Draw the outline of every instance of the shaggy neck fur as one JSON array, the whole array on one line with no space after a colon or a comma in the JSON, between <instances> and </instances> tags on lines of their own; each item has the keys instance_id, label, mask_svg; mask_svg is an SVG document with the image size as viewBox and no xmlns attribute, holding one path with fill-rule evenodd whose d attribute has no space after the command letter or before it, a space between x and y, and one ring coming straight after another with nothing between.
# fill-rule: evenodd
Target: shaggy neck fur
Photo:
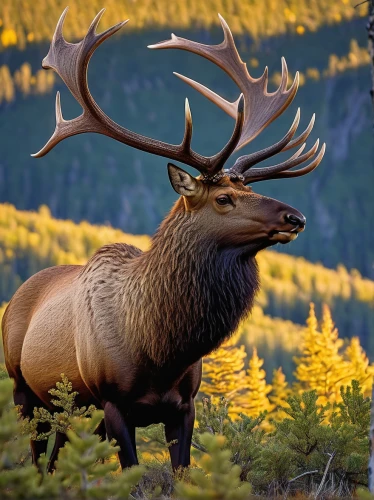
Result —
<instances>
[{"instance_id":1,"label":"shaggy neck fur","mask_svg":"<svg viewBox=\"0 0 374 500\"><path fill-rule=\"evenodd\" d=\"M220 345L222 341L235 331L241 318L251 310L254 297L259 285L257 265L254 258L245 257L239 249L231 248L219 249L214 241L209 241L202 233L195 215L186 212L178 204L164 221L153 239L151 249L140 257L136 264L133 294L135 308L131 307L126 310L133 311L129 320L135 347L146 354L157 365L169 364L181 360L191 363L196 361Z\"/></svg>"}]
</instances>

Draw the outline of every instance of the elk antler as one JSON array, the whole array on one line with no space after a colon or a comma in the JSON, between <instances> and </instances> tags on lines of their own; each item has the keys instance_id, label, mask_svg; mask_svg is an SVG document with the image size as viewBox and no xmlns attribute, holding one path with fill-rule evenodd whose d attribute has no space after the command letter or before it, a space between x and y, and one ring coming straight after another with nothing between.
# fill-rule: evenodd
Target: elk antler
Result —
<instances>
[{"instance_id":1,"label":"elk antler","mask_svg":"<svg viewBox=\"0 0 374 500\"><path fill-rule=\"evenodd\" d=\"M227 101L202 85L181 75L177 75L220 107L236 120L234 130L230 139L220 152L210 157L202 156L192 150L191 146L192 132L192 119L188 101L185 107L185 130L184 137L180 145L173 145L135 133L117 124L105 114L91 96L87 81L87 70L90 59L97 47L125 25L127 21L122 22L99 34L95 32L105 8L101 10L92 23L85 37L78 43L67 43L62 34L63 23L68 10L66 7L58 22L49 51L42 63L44 69L51 68L59 74L72 94L84 110L80 116L71 120L64 120L62 116L59 91L56 96L56 128L51 138L41 150L32 156L41 157L48 153L54 146L67 137L87 132L101 133L137 149L185 163L201 171L203 179L215 182L223 176L223 167L231 154L255 138L259 133L288 107L297 92L298 84L298 72L291 86L287 91L288 72L285 60L282 57L282 78L278 90L272 93L267 92L268 77L266 68L262 77L255 79L250 76L244 62L240 59L230 29L221 16L220 18L224 33L224 40L220 45L210 46L173 36L170 40L148 47L153 48L179 48L196 53L210 60L225 70L243 92L235 102ZM289 170L314 156L318 147L318 141L308 153L301 155L302 148L288 160L278 165L250 170L252 166L280 152L296 147L305 141L313 128L314 115L306 130L299 136L293 140L300 118L299 109L291 128L279 142L258 152L238 158L233 167L226 172L232 177L247 182L303 175L311 171L321 162L325 149L324 144L314 160L307 167L294 171Z\"/></svg>"},{"instance_id":2,"label":"elk antler","mask_svg":"<svg viewBox=\"0 0 374 500\"><path fill-rule=\"evenodd\" d=\"M219 15L224 35L224 41L217 45L206 45L172 35L170 40L148 46L153 49L168 49L175 48L192 52L205 58L216 64L226 72L239 87L244 97L244 120L242 133L235 150L239 149L251 141L289 106L297 92L299 80L298 71L291 86L287 91L288 73L286 61L282 56L282 74L280 86L274 93L267 92L268 76L267 66L261 78L253 79L248 72L246 65L240 58L231 32L225 20ZM296 171L284 172L296 166L305 161L315 154L317 150L315 146L307 153L301 156L301 149L287 161L273 167L260 168L252 170L250 174L248 169L254 165L282 151L294 148L304 142L310 134L314 124L314 115L305 131L295 139L292 139L299 124L300 114L298 110L293 123L286 135L277 143L261 151L238 158L235 164L227 173L234 178L238 178L244 182L255 182L260 180L303 175L316 168L322 159L325 149L324 144L315 159L309 166ZM237 101L229 102L203 85L178 73L173 73L198 91L218 106L233 118L237 117Z\"/></svg>"},{"instance_id":3,"label":"elk antler","mask_svg":"<svg viewBox=\"0 0 374 500\"><path fill-rule=\"evenodd\" d=\"M69 43L64 39L62 31L68 8L66 8L59 20L52 40L49 52L42 62L43 69L52 69L59 74L74 97L83 108L83 113L77 118L70 120L64 120L61 111L59 91L56 96L56 127L52 136L45 146L37 153L31 156L41 157L48 153L54 146L67 137L87 132L93 132L106 135L118 141L135 148L182 162L195 168L203 174L203 178L209 179L221 171L224 164L236 148L241 136L244 118L244 98L240 97L235 105L236 124L232 135L225 147L216 155L209 157L202 156L191 150L192 128L192 118L188 102L186 99L185 114L185 130L184 137L180 145L172 145L133 132L117 124L106 115L94 100L89 90L87 80L87 70L90 58L98 46L124 26L128 21L122 22L97 35L96 30L105 9L101 10L94 19L85 37L78 43Z\"/></svg>"}]
</instances>

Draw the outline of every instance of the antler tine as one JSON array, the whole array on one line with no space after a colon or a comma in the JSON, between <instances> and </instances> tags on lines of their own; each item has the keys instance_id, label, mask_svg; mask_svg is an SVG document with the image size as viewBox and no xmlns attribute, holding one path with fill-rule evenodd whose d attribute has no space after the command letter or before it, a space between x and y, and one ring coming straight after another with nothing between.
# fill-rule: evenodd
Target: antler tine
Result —
<instances>
[{"instance_id":1,"label":"antler tine","mask_svg":"<svg viewBox=\"0 0 374 500\"><path fill-rule=\"evenodd\" d=\"M225 20L219 15L224 35L224 41L217 45L207 45L191 41L171 34L172 39L148 46L153 49L167 49L176 48L192 52L206 58L220 67L229 75L238 86L243 94L245 103L243 132L236 148L236 151L255 138L258 134L287 108L293 99L298 89L299 76L297 72L291 86L287 91L288 71L284 58L282 58L282 74L281 83L278 89L272 93L267 93L268 72L266 67L262 76L257 79L251 77L244 62L240 58L231 32ZM232 117L236 117L237 101L229 102L198 82L176 73L177 76L201 93Z\"/></svg>"},{"instance_id":2,"label":"antler tine","mask_svg":"<svg viewBox=\"0 0 374 500\"><path fill-rule=\"evenodd\" d=\"M176 72L173 72L173 74L189 85L195 89L207 98L212 102L217 105L230 116L235 119L238 100L233 102L229 102L208 88L201 84L187 77Z\"/></svg>"},{"instance_id":3,"label":"antler tine","mask_svg":"<svg viewBox=\"0 0 374 500\"><path fill-rule=\"evenodd\" d=\"M89 91L87 83L87 69L90 58L97 47L126 24L128 20L119 23L100 34L96 34L96 29L105 9L101 10L93 20L86 35L80 43L67 43L63 36L63 24L68 11L68 6L63 12L57 24L48 54L42 61L43 69L53 69L62 79L74 97L83 109L83 113L75 119L65 121L62 117L59 92L56 96L56 128L51 138L39 152L31 156L36 157L41 157L48 153L51 149L65 138L85 132L95 132L110 135L105 129L113 125L121 128L109 119L94 101Z\"/></svg>"},{"instance_id":4,"label":"antler tine","mask_svg":"<svg viewBox=\"0 0 374 500\"><path fill-rule=\"evenodd\" d=\"M55 112L56 124L54 132L48 141L42 149L36 153L30 155L38 159L46 154L57 144L64 138L69 136L69 130L71 125L71 121L65 121L62 114L60 96L59 90L56 94L55 107ZM79 134L78 130L80 125L83 126L84 124L83 115L79 115L81 116L74 120L74 125L76 130L75 134Z\"/></svg>"},{"instance_id":5,"label":"antler tine","mask_svg":"<svg viewBox=\"0 0 374 500\"><path fill-rule=\"evenodd\" d=\"M315 121L315 114L313 114L311 119L307 127L302 134L301 134L296 138L292 139L283 149L282 151L286 151L295 147L306 141L306 140L309 136L313 128Z\"/></svg>"},{"instance_id":6,"label":"antler tine","mask_svg":"<svg viewBox=\"0 0 374 500\"><path fill-rule=\"evenodd\" d=\"M224 147L216 156L216 160L215 161L217 166L216 170L222 169L225 163L232 154L236 149L237 145L241 138L242 132L244 125L244 97L242 93L238 100L237 107L235 128L229 141Z\"/></svg>"},{"instance_id":7,"label":"antler tine","mask_svg":"<svg viewBox=\"0 0 374 500\"><path fill-rule=\"evenodd\" d=\"M277 174L270 178L274 179L283 178L288 178L301 176L309 173L315 169L320 163L322 160L325 153L326 148L326 144L324 142L316 158L308 165L300 169L293 171L285 171Z\"/></svg>"},{"instance_id":8,"label":"antler tine","mask_svg":"<svg viewBox=\"0 0 374 500\"><path fill-rule=\"evenodd\" d=\"M301 156L300 155L305 146L303 145L292 157L285 161L281 163L274 166L265 167L253 169L249 169L243 174L246 180L249 179L259 177L267 177L269 176L296 166L306 161L315 154L318 148L319 142L319 138L315 143L309 151Z\"/></svg>"},{"instance_id":9,"label":"antler tine","mask_svg":"<svg viewBox=\"0 0 374 500\"><path fill-rule=\"evenodd\" d=\"M208 179L213 176L221 170L226 162L233 152L240 138L244 119L244 100L242 94L239 98L238 102L236 122L232 136L222 150L210 158L211 164L210 168L205 173L204 170L200 169L204 178ZM188 99L185 99L185 133L180 147L186 155L195 155L191 148L192 132L193 129L191 112Z\"/></svg>"},{"instance_id":10,"label":"antler tine","mask_svg":"<svg viewBox=\"0 0 374 500\"><path fill-rule=\"evenodd\" d=\"M297 171L298 175L303 175L316 168L322 159L325 149L325 143L322 147L316 158L312 163L312 169L310 165L299 170L288 172L284 172L303 163L311 158L317 152L319 144L319 140L318 138L313 146L309 151L302 155L301 154L305 146L305 142L302 146L291 158L279 164L274 166L252 169L247 170L243 175L245 179L244 182L246 184L271 179L286 177L294 177ZM314 167L315 160L319 159L316 165ZM323 152L321 157L321 151Z\"/></svg>"},{"instance_id":11,"label":"antler tine","mask_svg":"<svg viewBox=\"0 0 374 500\"><path fill-rule=\"evenodd\" d=\"M233 166L230 171L237 173L242 173L244 172L256 164L277 154L280 152L286 151L302 144L309 136L314 124L315 118L314 113L307 127L298 137L294 138L293 137L298 127L300 119L300 108L298 108L294 121L289 130L283 138L275 144L257 152L247 155L239 157Z\"/></svg>"},{"instance_id":12,"label":"antler tine","mask_svg":"<svg viewBox=\"0 0 374 500\"><path fill-rule=\"evenodd\" d=\"M233 166L230 171L241 173L245 172L249 168L258 163L278 153L283 150L286 145L290 142L296 131L299 124L300 118L300 109L298 109L293 122L290 128L284 137L279 141L273 145L252 154L239 157Z\"/></svg>"},{"instance_id":13,"label":"antler tine","mask_svg":"<svg viewBox=\"0 0 374 500\"><path fill-rule=\"evenodd\" d=\"M190 151L192 136L193 129L191 112L188 99L186 97L185 102L185 131L184 136L182 142L182 146L186 151Z\"/></svg>"}]
</instances>

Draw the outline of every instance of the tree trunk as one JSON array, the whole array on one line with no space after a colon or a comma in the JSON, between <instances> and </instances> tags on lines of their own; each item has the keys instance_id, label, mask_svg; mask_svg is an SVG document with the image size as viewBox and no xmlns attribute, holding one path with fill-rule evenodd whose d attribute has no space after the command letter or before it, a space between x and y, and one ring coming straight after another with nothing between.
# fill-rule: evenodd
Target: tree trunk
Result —
<instances>
[{"instance_id":1,"label":"tree trunk","mask_svg":"<svg viewBox=\"0 0 374 500\"><path fill-rule=\"evenodd\" d=\"M369 52L371 59L372 63L371 74L372 78L371 91L370 91L372 99L373 105L373 112L374 110L374 0L369 0L369 19L367 27L368 31L369 45Z\"/></svg>"},{"instance_id":2,"label":"tree trunk","mask_svg":"<svg viewBox=\"0 0 374 500\"><path fill-rule=\"evenodd\" d=\"M370 425L370 432L369 436L370 444L370 455L368 467L368 483L369 491L374 495L374 385L373 383L372 394L371 410ZM374 0L369 0L369 19L367 27L368 31L369 47L369 52L371 59L372 64L371 69L371 80L372 80L370 93L372 98L373 108L374 113Z\"/></svg>"},{"instance_id":3,"label":"tree trunk","mask_svg":"<svg viewBox=\"0 0 374 500\"><path fill-rule=\"evenodd\" d=\"M369 436L370 444L370 455L368 467L368 487L371 493L374 494L374 386L373 384L372 395L371 411L370 422L370 432Z\"/></svg>"}]
</instances>

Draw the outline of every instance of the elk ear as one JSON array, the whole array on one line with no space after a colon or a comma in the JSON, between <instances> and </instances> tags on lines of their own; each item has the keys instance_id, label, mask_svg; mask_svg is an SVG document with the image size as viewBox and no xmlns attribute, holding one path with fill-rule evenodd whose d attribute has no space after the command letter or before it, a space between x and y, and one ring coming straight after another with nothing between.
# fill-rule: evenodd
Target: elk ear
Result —
<instances>
[{"instance_id":1,"label":"elk ear","mask_svg":"<svg viewBox=\"0 0 374 500\"><path fill-rule=\"evenodd\" d=\"M187 172L169 162L168 167L168 172L170 181L173 188L177 193L183 196L190 197L196 195L200 189L200 185L199 181L192 176Z\"/></svg>"}]
</instances>

